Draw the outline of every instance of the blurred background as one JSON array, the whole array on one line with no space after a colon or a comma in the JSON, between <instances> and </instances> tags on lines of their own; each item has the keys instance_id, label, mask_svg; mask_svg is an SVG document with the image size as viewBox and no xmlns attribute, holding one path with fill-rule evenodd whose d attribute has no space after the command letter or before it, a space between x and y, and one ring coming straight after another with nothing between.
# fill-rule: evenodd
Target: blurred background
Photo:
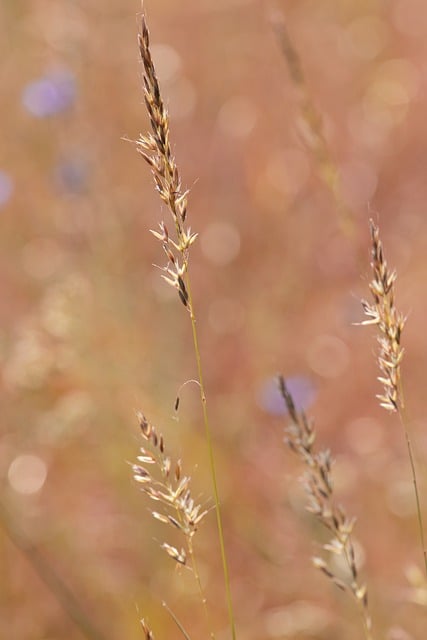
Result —
<instances>
[{"instance_id":1,"label":"blurred background","mask_svg":"<svg viewBox=\"0 0 427 640\"><path fill-rule=\"evenodd\" d=\"M358 0L188 0L184 3L145 0L153 55L170 114L174 148L185 185L190 188L189 223L199 234L190 265L215 445L239 638L353 639L363 637L354 604L311 566L310 557L319 553L320 532L304 509L299 464L282 444L285 421L273 378L280 370L289 380L299 406L315 417L320 443L334 450L336 490L349 514L357 516L356 537L360 563L367 578L378 637L399 640L421 638L427 623L427 590L423 579L411 479L402 430L396 419L377 407L376 341L371 329L353 325L362 319L360 298L369 297L369 217L379 222L389 264L398 268L398 307L409 316L405 333L404 385L418 459L421 493L427 506L425 399L427 290L427 177L427 5L421 0L362 1ZM162 282L153 264L164 264L160 245L147 231L168 215L157 198L148 169L130 141L147 130L136 41L140 3L129 0L0 0L1 101L0 206L1 520L0 636L25 640L142 638L139 619L146 615L158 638L181 636L162 604L164 599L194 637L208 637L193 581L158 548L168 532L151 518L145 498L132 479L130 466L141 444L135 412L142 409L164 435L167 445L192 477L194 496L213 504L197 385L183 383L196 377L189 320L174 291ZM212 511L195 539L202 574L219 638L229 637L214 515ZM274 29L283 19L289 39L286 60ZM305 80L294 71L298 54Z\"/></svg>"}]
</instances>

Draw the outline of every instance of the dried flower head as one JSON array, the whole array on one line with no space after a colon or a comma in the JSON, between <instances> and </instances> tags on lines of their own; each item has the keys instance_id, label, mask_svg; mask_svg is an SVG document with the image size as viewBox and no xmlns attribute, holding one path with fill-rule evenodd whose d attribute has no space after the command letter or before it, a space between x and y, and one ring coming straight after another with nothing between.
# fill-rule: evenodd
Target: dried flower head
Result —
<instances>
[{"instance_id":1,"label":"dried flower head","mask_svg":"<svg viewBox=\"0 0 427 640\"><path fill-rule=\"evenodd\" d=\"M378 329L377 339L380 346L378 361L381 373L378 379L384 386L383 394L377 396L381 405L386 409L394 412L403 406L403 398L401 388L401 376L400 367L404 351L401 345L401 336L406 319L396 308L395 303L394 285L397 276L395 271L390 271L384 256L382 243L379 236L379 229L371 219L370 224L372 247L372 260L373 278L369 285L373 298L373 304L362 300L362 305L368 320L363 321L361 325L377 325Z\"/></svg>"}]
</instances>

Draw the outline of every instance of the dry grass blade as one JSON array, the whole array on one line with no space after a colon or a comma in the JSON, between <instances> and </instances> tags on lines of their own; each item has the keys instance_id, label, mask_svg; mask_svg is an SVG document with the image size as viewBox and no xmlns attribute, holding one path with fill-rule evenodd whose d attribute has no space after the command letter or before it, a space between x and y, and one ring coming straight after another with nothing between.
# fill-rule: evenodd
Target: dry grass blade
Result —
<instances>
[{"instance_id":1,"label":"dry grass blade","mask_svg":"<svg viewBox=\"0 0 427 640\"><path fill-rule=\"evenodd\" d=\"M360 579L352 536L355 519L348 517L343 507L336 503L331 475L332 463L330 450L315 451L315 432L313 423L303 412L299 413L296 409L295 404L283 377L279 376L279 389L286 405L290 419L290 424L286 430L285 441L288 446L299 458L306 467L306 472L303 477L303 484L308 500L306 507L330 533L330 541L322 546L326 552L342 558L348 570L345 577L338 576L330 562L323 558L315 557L312 562L319 569L337 586L341 589L349 592L355 600L361 612L366 640L372 640L371 629L371 619L368 607L368 598L366 585Z\"/></svg>"}]
</instances>

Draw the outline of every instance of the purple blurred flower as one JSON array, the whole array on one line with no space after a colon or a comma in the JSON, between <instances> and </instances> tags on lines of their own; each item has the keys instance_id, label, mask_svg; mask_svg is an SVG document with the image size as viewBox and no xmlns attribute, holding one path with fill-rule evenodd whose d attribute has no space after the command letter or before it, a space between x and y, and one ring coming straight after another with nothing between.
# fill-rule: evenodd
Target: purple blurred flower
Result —
<instances>
[{"instance_id":1,"label":"purple blurred flower","mask_svg":"<svg viewBox=\"0 0 427 640\"><path fill-rule=\"evenodd\" d=\"M8 174L0 170L0 206L4 205L10 198L13 192L14 187L12 179Z\"/></svg>"},{"instance_id":2,"label":"purple blurred flower","mask_svg":"<svg viewBox=\"0 0 427 640\"><path fill-rule=\"evenodd\" d=\"M40 118L43 118L61 113L71 107L74 102L76 94L76 88L74 76L68 71L63 70L48 74L28 84L25 88L22 95L22 101L25 108L33 115Z\"/></svg>"},{"instance_id":3,"label":"purple blurred flower","mask_svg":"<svg viewBox=\"0 0 427 640\"><path fill-rule=\"evenodd\" d=\"M265 411L273 415L279 416L287 414L287 411L284 400L279 390L277 377L267 379L258 391L257 396L258 405ZM316 395L316 390L314 385L308 378L301 376L292 376L285 378L287 386L294 400L297 411L307 410L314 400Z\"/></svg>"},{"instance_id":4,"label":"purple blurred flower","mask_svg":"<svg viewBox=\"0 0 427 640\"><path fill-rule=\"evenodd\" d=\"M87 189L88 169L87 162L80 157L76 156L67 159L60 162L55 169L54 179L60 190L68 194L77 195L84 193Z\"/></svg>"}]
</instances>

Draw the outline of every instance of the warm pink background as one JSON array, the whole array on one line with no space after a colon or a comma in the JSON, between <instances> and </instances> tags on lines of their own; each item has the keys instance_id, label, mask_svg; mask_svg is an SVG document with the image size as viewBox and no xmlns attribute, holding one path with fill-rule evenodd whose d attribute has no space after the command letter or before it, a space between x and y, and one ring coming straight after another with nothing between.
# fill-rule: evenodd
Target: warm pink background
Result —
<instances>
[{"instance_id":1,"label":"warm pink background","mask_svg":"<svg viewBox=\"0 0 427 640\"><path fill-rule=\"evenodd\" d=\"M409 317L405 334L404 382L418 459L421 494L427 496L425 464L427 454L425 386L427 351L427 234L427 4L421 0L348 1L145 0L154 53L170 113L174 147L184 181L190 189L189 222L201 236L192 253L191 269L211 417L213 425L239 638L357 639L363 636L352 604L310 566L310 555L319 553L317 528L303 510L298 465L282 444L282 421L258 407L259 388L277 372L310 379L318 391L309 413L315 416L320 442L335 451L337 496L358 519L356 535L369 585L378 638L422 638L426 627L425 591L413 589L407 579L421 559L405 443L398 421L378 408L374 336L372 330L352 325L363 317L358 299L369 295L369 216L379 222L388 260L398 271L397 304ZM0 211L0 327L1 397L0 473L3 499L17 528L26 533L78 597L85 612L108 638L142 638L138 618L146 614L159 638L181 636L160 604L164 598L196 639L208 636L191 580L157 548L168 532L152 520L145 501L132 480L128 463L136 457L140 441L134 412L141 408L164 433L167 443L193 478L193 494L209 501L211 492L197 387L189 384L182 391L178 422L172 411L179 386L196 375L189 322L183 307L162 282L152 263L162 264L164 254L149 232L166 213L155 195L147 166L123 137L135 138L147 128L136 43L138 2L123 0L73 2L1 0L0 9L1 146L0 169L12 178L15 189ZM25 640L77 639L82 637L20 551L0 533L0 636ZM325 136L340 177L340 199L353 211L356 233L346 237L339 228L336 200L319 175L319 166L302 139L300 102L272 31L271 16L280 9L305 69L308 92L323 118ZM22 94L29 83L60 67L75 75L77 99L68 111L36 119L22 105ZM219 638L228 637L214 516L212 511L195 539ZM55 179L58 164L71 158L82 168L84 184L72 195ZM398 635L402 626L412 635Z\"/></svg>"}]
</instances>

